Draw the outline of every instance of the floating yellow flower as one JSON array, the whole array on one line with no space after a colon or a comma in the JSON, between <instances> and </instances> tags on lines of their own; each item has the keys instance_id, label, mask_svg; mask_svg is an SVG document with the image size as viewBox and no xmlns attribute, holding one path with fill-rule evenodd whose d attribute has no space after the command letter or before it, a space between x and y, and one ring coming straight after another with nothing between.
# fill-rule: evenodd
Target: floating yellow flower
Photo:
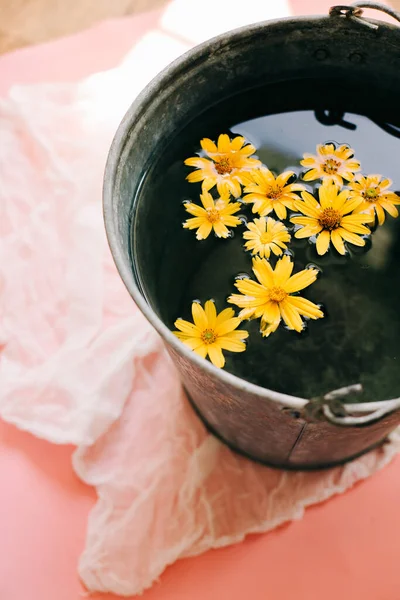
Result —
<instances>
[{"instance_id":1,"label":"floating yellow flower","mask_svg":"<svg viewBox=\"0 0 400 600\"><path fill-rule=\"evenodd\" d=\"M281 318L285 322L288 328L300 332L305 327L301 316L316 320L324 316L322 311L317 305L302 297L290 295L307 287L317 279L318 271L312 268L303 270L292 276L293 264L289 256L283 256L277 263L274 271L267 259L262 259L258 257L253 258L253 270L258 282L248 279L241 279L236 281L235 285L242 295L236 294L230 296L228 301L242 308L239 317L244 318L261 318L261 332L263 336L267 337L278 328Z\"/></svg>"},{"instance_id":2,"label":"floating yellow flower","mask_svg":"<svg viewBox=\"0 0 400 600\"><path fill-rule=\"evenodd\" d=\"M249 240L244 244L247 250L251 250L253 254L257 254L262 258L270 258L271 251L277 256L282 254L283 250L287 248L286 243L290 242L291 237L287 229L282 223L271 218L262 217L247 224L248 231L243 232L243 239Z\"/></svg>"},{"instance_id":3,"label":"floating yellow flower","mask_svg":"<svg viewBox=\"0 0 400 600\"><path fill-rule=\"evenodd\" d=\"M252 212L258 212L261 216L265 216L274 210L279 219L285 219L287 215L287 208L291 209L293 206L293 201L299 198L295 192L305 190L304 185L297 183L288 184L288 180L294 176L292 171L285 172L275 178L273 174L265 167L246 175L245 178L247 184L244 190L246 194L242 200L247 203L253 203Z\"/></svg>"},{"instance_id":4,"label":"floating yellow flower","mask_svg":"<svg viewBox=\"0 0 400 600\"><path fill-rule=\"evenodd\" d=\"M234 310L229 307L217 315L215 305L213 301L209 300L205 304L204 310L198 302L193 302L192 307L192 313L194 324L182 319L176 319L175 325L179 331L174 331L174 333L181 341L198 354L204 358L208 355L212 363L221 369L225 363L225 359L221 350L226 350L234 352L245 352L246 346L243 340L247 338L249 334L244 330L236 330L241 322L240 318L234 316Z\"/></svg>"},{"instance_id":5,"label":"floating yellow flower","mask_svg":"<svg viewBox=\"0 0 400 600\"><path fill-rule=\"evenodd\" d=\"M203 207L190 202L185 202L185 207L186 211L195 216L185 221L182 227L190 229L197 229L196 236L198 240L206 239L213 229L217 237L227 238L229 235L229 231L227 227L235 227L241 224L240 219L233 215L239 211L241 207L239 202L229 203L229 195L224 195L215 202L210 193L204 191L200 196Z\"/></svg>"},{"instance_id":6,"label":"floating yellow flower","mask_svg":"<svg viewBox=\"0 0 400 600\"><path fill-rule=\"evenodd\" d=\"M398 217L399 213L395 205L400 205L400 197L394 192L388 189L392 184L392 180L385 178L384 180L381 175L372 175L366 176L358 175L350 185L350 197L359 198L361 202L359 210L367 212L373 215L375 222L375 212L378 219L379 226L383 224L385 220L385 210L394 218Z\"/></svg>"},{"instance_id":7,"label":"floating yellow flower","mask_svg":"<svg viewBox=\"0 0 400 600\"><path fill-rule=\"evenodd\" d=\"M307 153L303 154L304 158L299 164L310 169L303 175L303 180L308 181L319 179L319 178L326 182L334 183L340 186L343 185L343 178L347 181L352 181L354 177L355 172L359 171L361 167L359 162L353 159L354 154L354 150L344 144L336 148L333 143L321 144L317 146L317 156Z\"/></svg>"},{"instance_id":8,"label":"floating yellow flower","mask_svg":"<svg viewBox=\"0 0 400 600\"><path fill-rule=\"evenodd\" d=\"M319 189L319 202L308 192L301 193L302 199L295 203L297 210L306 216L295 216L291 218L291 222L302 227L294 233L296 238L302 238L317 236L316 243L316 248L319 255L326 254L331 241L339 254L345 255L344 240L358 246L365 246L365 241L360 235L370 234L370 230L364 225L374 219L368 214L360 213L360 205L363 200L357 197L349 199L349 190L344 190L340 192L337 186L332 184L323 184Z\"/></svg>"},{"instance_id":9,"label":"floating yellow flower","mask_svg":"<svg viewBox=\"0 0 400 600\"><path fill-rule=\"evenodd\" d=\"M261 161L250 157L256 150L254 146L250 144L246 144L245 139L241 136L237 136L231 140L227 134L221 134L218 139L218 146L208 138L201 139L201 146L210 159L201 157L194 157L184 160L185 164L196 168L196 170L187 176L188 182L203 182L203 190L207 191L216 185L220 196L229 192L236 198L241 195L241 183L243 183L243 174L261 166Z\"/></svg>"}]
</instances>

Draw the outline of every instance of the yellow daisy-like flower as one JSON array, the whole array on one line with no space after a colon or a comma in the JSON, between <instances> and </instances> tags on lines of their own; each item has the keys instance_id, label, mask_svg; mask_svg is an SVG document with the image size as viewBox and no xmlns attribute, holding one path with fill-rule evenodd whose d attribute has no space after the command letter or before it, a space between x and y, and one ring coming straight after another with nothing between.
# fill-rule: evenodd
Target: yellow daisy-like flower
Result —
<instances>
[{"instance_id":1,"label":"yellow daisy-like flower","mask_svg":"<svg viewBox=\"0 0 400 600\"><path fill-rule=\"evenodd\" d=\"M299 198L295 192L305 190L304 185L297 183L287 184L288 180L295 174L291 171L287 171L276 177L265 167L264 167L245 176L247 184L244 190L245 194L243 201L247 203L253 203L252 212L256 212L264 216L274 211L279 219L285 219L287 215L287 208L293 209L293 201Z\"/></svg>"},{"instance_id":2,"label":"yellow daisy-like flower","mask_svg":"<svg viewBox=\"0 0 400 600\"><path fill-rule=\"evenodd\" d=\"M237 202L233 203L229 202L229 195L222 195L222 197L215 201L209 192L204 191L200 196L203 207L190 202L185 203L185 210L195 217L186 220L183 224L183 228L193 229L197 229L196 238L200 240L206 239L213 229L217 237L225 238L229 237L229 231L228 227L235 227L241 224L240 218L232 216L240 210L241 204Z\"/></svg>"},{"instance_id":3,"label":"yellow daisy-like flower","mask_svg":"<svg viewBox=\"0 0 400 600\"><path fill-rule=\"evenodd\" d=\"M229 307L217 315L215 304L210 300L205 303L204 309L198 302L193 302L192 307L193 324L180 318L175 321L175 325L179 331L174 331L174 334L185 344L203 358L209 357L212 363L217 367L222 368L225 363L225 359L221 350L226 350L234 352L242 352L246 350L246 346L243 340L247 338L249 334L244 330L236 330L241 322L240 318L234 316L234 310Z\"/></svg>"},{"instance_id":4,"label":"yellow daisy-like flower","mask_svg":"<svg viewBox=\"0 0 400 600\"><path fill-rule=\"evenodd\" d=\"M292 223L302 226L295 233L295 238L304 238L316 236L316 248L319 255L326 254L331 241L339 254L345 255L344 240L358 246L365 246L365 240L360 236L371 232L364 224L372 221L372 216L360 212L360 205L363 200L358 197L349 198L349 189L339 192L339 188L333 184L323 184L319 189L319 202L307 191L301 194L302 199L295 203L296 209L306 216L295 216L290 219Z\"/></svg>"},{"instance_id":5,"label":"yellow daisy-like flower","mask_svg":"<svg viewBox=\"0 0 400 600\"><path fill-rule=\"evenodd\" d=\"M303 180L310 181L322 178L323 182L334 183L340 186L343 185L343 180L352 181L355 173L360 170L361 166L359 162L353 159L354 154L354 150L347 145L343 144L336 148L333 143L321 144L317 146L317 156L307 153L303 155L304 159L300 161L301 165L310 169L303 175Z\"/></svg>"},{"instance_id":6,"label":"yellow daisy-like flower","mask_svg":"<svg viewBox=\"0 0 400 600\"><path fill-rule=\"evenodd\" d=\"M248 231L243 233L243 239L249 240L244 244L247 250L251 250L253 254L257 254L262 258L269 258L272 251L276 256L280 256L287 247L286 243L290 242L291 236L287 229L282 223L271 218L262 217L247 224Z\"/></svg>"},{"instance_id":7,"label":"yellow daisy-like flower","mask_svg":"<svg viewBox=\"0 0 400 600\"><path fill-rule=\"evenodd\" d=\"M228 301L242 308L239 317L244 318L261 318L261 334L266 337L277 330L282 318L289 329L301 332L304 326L302 316L312 319L322 318L324 314L318 306L310 301L297 295L293 296L292 294L306 288L316 280L319 271L312 268L303 270L292 276L294 264L286 254L278 260L274 271L267 259L262 259L258 257L253 258L253 270L258 282L248 279L236 280L235 285L241 294L230 295Z\"/></svg>"},{"instance_id":8,"label":"yellow daisy-like flower","mask_svg":"<svg viewBox=\"0 0 400 600\"><path fill-rule=\"evenodd\" d=\"M394 192L389 189L392 184L390 179L384 178L380 175L370 175L366 176L358 175L350 185L350 197L359 198L361 202L360 207L360 211L364 211L370 213L374 217L373 222L375 222L375 215L377 216L379 225L383 224L385 220L385 210L394 218L398 217L399 213L395 205L400 205L400 197Z\"/></svg>"},{"instance_id":9,"label":"yellow daisy-like flower","mask_svg":"<svg viewBox=\"0 0 400 600\"><path fill-rule=\"evenodd\" d=\"M186 165L191 166L197 169L186 177L189 182L203 182L202 187L206 192L216 185L218 192L221 196L229 192L236 198L241 195L241 185L243 182L243 174L261 166L261 161L250 157L256 150L254 146L250 144L246 144L245 139L241 136L237 136L231 140L227 134L220 134L217 145L211 140L207 138L202 139L200 143L202 148L209 158L197 157L188 158L184 161Z\"/></svg>"}]
</instances>

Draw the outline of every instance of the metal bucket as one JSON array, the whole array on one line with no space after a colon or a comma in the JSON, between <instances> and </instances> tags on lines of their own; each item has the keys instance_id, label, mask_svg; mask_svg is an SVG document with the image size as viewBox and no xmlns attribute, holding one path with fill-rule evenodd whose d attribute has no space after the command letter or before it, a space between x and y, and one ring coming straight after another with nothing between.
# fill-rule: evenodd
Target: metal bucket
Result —
<instances>
[{"instance_id":1,"label":"metal bucket","mask_svg":"<svg viewBox=\"0 0 400 600\"><path fill-rule=\"evenodd\" d=\"M390 8L368 3L360 3L351 7L333 7L327 17L291 18L257 24L239 29L210 40L183 55L151 82L132 105L119 127L109 154L104 181L104 215L109 244L119 272L134 301L162 337L179 373L192 404L211 431L232 448L253 459L269 465L290 469L307 469L327 467L352 459L380 443L400 422L400 399L360 404L349 404L337 400L350 390L339 390L316 401L283 394L254 385L214 366L191 351L177 339L161 320L156 309L141 290L140 271L146 268L146 261L131 256L131 224L137 217L133 199L157 150L194 118L198 112L233 94L238 89L254 89L263 82L288 81L301 78L336 77L367 78L373 91L379 89L383 80L390 83L391 94L400 98L400 30L395 26L363 18L360 6L371 6L399 18ZM162 248L152 238L152 250L161 261Z\"/></svg>"}]
</instances>

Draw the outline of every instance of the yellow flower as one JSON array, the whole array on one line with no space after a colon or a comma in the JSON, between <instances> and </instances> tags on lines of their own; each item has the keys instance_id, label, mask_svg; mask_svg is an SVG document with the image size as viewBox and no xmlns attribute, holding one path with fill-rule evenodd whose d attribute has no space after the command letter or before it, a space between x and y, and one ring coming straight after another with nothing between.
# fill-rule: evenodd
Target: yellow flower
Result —
<instances>
[{"instance_id":1,"label":"yellow flower","mask_svg":"<svg viewBox=\"0 0 400 600\"><path fill-rule=\"evenodd\" d=\"M243 340L247 338L249 334L244 330L236 330L241 322L240 318L234 316L234 310L229 307L217 315L215 305L213 301L209 300L205 304L204 310L198 302L192 302L192 315L194 324L180 318L175 321L175 325L179 331L174 331L174 334L185 344L199 355L205 359L208 355L212 363L217 367L222 368L225 363L225 359L221 350L228 350L234 352L242 352L246 350L246 346Z\"/></svg>"},{"instance_id":2,"label":"yellow flower","mask_svg":"<svg viewBox=\"0 0 400 600\"><path fill-rule=\"evenodd\" d=\"M229 237L229 231L227 227L235 227L241 224L240 219L233 215L239 211L241 207L239 202L229 203L229 195L224 195L215 202L210 193L204 191L200 196L203 207L190 202L185 202L185 207L186 211L195 216L186 220L183 224L183 228L193 229L197 229L196 238L199 240L206 239L213 229L216 236L224 238Z\"/></svg>"},{"instance_id":3,"label":"yellow flower","mask_svg":"<svg viewBox=\"0 0 400 600\"><path fill-rule=\"evenodd\" d=\"M339 193L338 186L331 184L323 184L319 189L319 202L308 192L301 193L302 199L295 203L296 209L306 216L296 216L289 219L293 223L302 227L295 232L295 238L304 238L316 236L316 248L319 255L326 254L331 241L339 254L345 255L344 240L358 246L365 246L365 241L360 235L369 234L370 230L364 225L374 219L368 214L360 214L360 205L362 198L349 198L349 190L344 190Z\"/></svg>"},{"instance_id":4,"label":"yellow flower","mask_svg":"<svg viewBox=\"0 0 400 600\"><path fill-rule=\"evenodd\" d=\"M287 208L291 209L293 206L293 201L299 198L295 192L305 190L304 185L296 183L288 184L288 180L295 174L291 171L284 172L276 178L265 166L259 170L254 171L245 177L247 184L244 191L247 195L243 196L243 201L247 203L253 203L252 212L258 212L261 216L265 216L274 210L279 219L285 219L287 215Z\"/></svg>"},{"instance_id":5,"label":"yellow flower","mask_svg":"<svg viewBox=\"0 0 400 600\"><path fill-rule=\"evenodd\" d=\"M248 279L241 279L236 281L235 285L242 295L236 294L230 296L228 301L243 309L238 316L242 318L261 318L261 332L263 336L267 337L278 328L281 318L285 322L288 328L300 332L305 327L301 316L317 320L325 315L317 305L306 299L292 294L306 288L316 280L319 271L312 268L303 270L292 276L293 264L289 256L285 255L278 260L274 271L267 259L262 259L258 257L253 258L253 270L258 282Z\"/></svg>"},{"instance_id":6,"label":"yellow flower","mask_svg":"<svg viewBox=\"0 0 400 600\"><path fill-rule=\"evenodd\" d=\"M236 198L241 195L241 184L243 181L243 174L261 166L261 162L253 158L249 158L256 150L254 146L250 144L246 144L244 137L238 136L231 140L227 134L221 134L218 139L218 146L208 138L201 139L201 147L210 159L201 157L194 157L184 160L185 164L196 168L196 170L187 176L188 182L203 182L202 187L206 192L216 185L219 195L221 196L229 192Z\"/></svg>"},{"instance_id":7,"label":"yellow flower","mask_svg":"<svg viewBox=\"0 0 400 600\"><path fill-rule=\"evenodd\" d=\"M244 244L247 250L251 250L253 254L257 254L262 258L269 258L272 251L277 257L283 253L283 249L287 248L286 243L290 242L291 237L287 229L282 223L271 218L262 217L247 224L248 231L243 233L243 238L249 240Z\"/></svg>"},{"instance_id":8,"label":"yellow flower","mask_svg":"<svg viewBox=\"0 0 400 600\"><path fill-rule=\"evenodd\" d=\"M400 197L394 192L388 189L393 182L389 179L383 179L381 175L372 175L366 176L358 175L350 185L350 197L359 198L361 202L359 211L364 211L373 215L373 222L375 222L375 213L378 218L379 225L383 224L385 220L385 210L394 218L398 217L399 213L395 205L400 204Z\"/></svg>"},{"instance_id":9,"label":"yellow flower","mask_svg":"<svg viewBox=\"0 0 400 600\"><path fill-rule=\"evenodd\" d=\"M304 160L300 161L301 165L310 169L303 175L303 180L308 181L319 179L319 178L326 182L334 183L340 186L343 185L343 180L352 181L354 177L354 173L360 170L361 166L359 162L353 159L354 154L354 150L344 144L336 148L332 142L328 144L321 144L317 146L317 156L307 153L304 154Z\"/></svg>"}]
</instances>

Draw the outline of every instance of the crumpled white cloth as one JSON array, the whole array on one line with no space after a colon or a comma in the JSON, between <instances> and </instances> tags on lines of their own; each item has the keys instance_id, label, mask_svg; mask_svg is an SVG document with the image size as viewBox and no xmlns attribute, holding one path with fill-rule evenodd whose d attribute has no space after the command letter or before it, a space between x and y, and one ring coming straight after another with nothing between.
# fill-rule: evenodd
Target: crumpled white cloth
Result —
<instances>
[{"instance_id":1,"label":"crumpled white cloth","mask_svg":"<svg viewBox=\"0 0 400 600\"><path fill-rule=\"evenodd\" d=\"M78 84L17 87L0 104L0 345L4 345L0 361L0 417L52 442L77 444L73 463L80 478L97 489L98 501L89 518L86 547L79 563L79 573L88 590L111 591L125 596L142 592L175 560L242 540L249 533L266 531L287 520L301 518L305 507L341 492L388 463L400 448L400 434L393 433L391 442L345 466L321 473L287 473L262 467L234 454L207 433L186 401L173 366L158 337L133 304L117 274L108 249L102 222L101 199L102 172L109 144L121 116L136 92L163 64L186 49L184 43L170 41L154 59L145 76L135 72L143 52L149 65L148 39L137 46L128 65Z\"/></svg>"}]
</instances>

